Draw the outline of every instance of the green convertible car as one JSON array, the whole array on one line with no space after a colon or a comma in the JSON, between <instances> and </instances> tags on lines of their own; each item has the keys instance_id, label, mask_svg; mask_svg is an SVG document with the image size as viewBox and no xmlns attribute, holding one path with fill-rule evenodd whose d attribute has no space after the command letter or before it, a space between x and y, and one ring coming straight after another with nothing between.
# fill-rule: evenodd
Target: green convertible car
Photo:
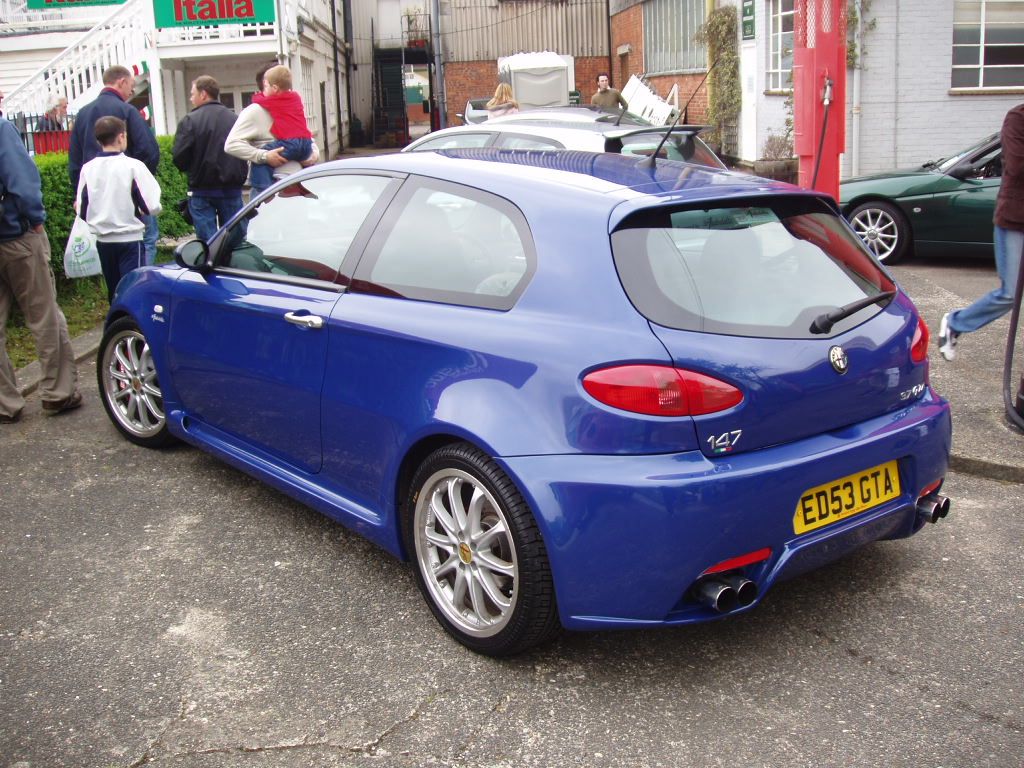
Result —
<instances>
[{"instance_id":1,"label":"green convertible car","mask_svg":"<svg viewBox=\"0 0 1024 768\"><path fill-rule=\"evenodd\" d=\"M999 134L993 134L967 149L950 157L928 162L919 167L845 180L840 184L840 205L843 213L872 252L882 262L895 263L916 254L992 253L994 206L1001 180L1002 158Z\"/></svg>"}]
</instances>

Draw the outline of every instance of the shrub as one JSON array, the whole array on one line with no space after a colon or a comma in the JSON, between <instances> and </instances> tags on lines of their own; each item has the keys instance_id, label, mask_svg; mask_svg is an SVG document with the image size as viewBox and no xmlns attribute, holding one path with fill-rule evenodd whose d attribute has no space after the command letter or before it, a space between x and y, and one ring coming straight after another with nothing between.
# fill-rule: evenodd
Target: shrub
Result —
<instances>
[{"instance_id":1,"label":"shrub","mask_svg":"<svg viewBox=\"0 0 1024 768\"><path fill-rule=\"evenodd\" d=\"M75 192L71 187L68 175L68 153L35 155L35 161L41 175L43 200L47 211L46 229L51 245L51 259L54 271L59 281L63 281L63 255L75 214L73 207ZM162 191L161 200L163 210L158 217L160 236L176 238L189 234L194 229L178 214L176 203L187 195L187 177L173 165L172 156L173 136L158 136L157 140L160 150L160 158L156 177Z\"/></svg>"},{"instance_id":2,"label":"shrub","mask_svg":"<svg viewBox=\"0 0 1024 768\"><path fill-rule=\"evenodd\" d=\"M178 238L190 234L195 229L182 218L177 209L177 202L187 196L187 176L175 167L172 160L172 151L174 136L158 136L157 140L160 148L160 158L156 177L161 186L162 194L161 198L162 210L158 218L160 237Z\"/></svg>"}]
</instances>

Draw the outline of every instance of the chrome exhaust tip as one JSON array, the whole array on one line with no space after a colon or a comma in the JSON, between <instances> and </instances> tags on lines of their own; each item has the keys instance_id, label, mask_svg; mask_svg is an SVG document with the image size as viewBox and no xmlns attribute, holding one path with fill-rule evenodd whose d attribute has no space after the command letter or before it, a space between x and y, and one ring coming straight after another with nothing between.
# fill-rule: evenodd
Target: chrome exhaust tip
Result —
<instances>
[{"instance_id":1,"label":"chrome exhaust tip","mask_svg":"<svg viewBox=\"0 0 1024 768\"><path fill-rule=\"evenodd\" d=\"M696 597L703 604L720 613L726 613L736 609L739 604L736 590L728 584L716 579L700 582L696 590Z\"/></svg>"},{"instance_id":2,"label":"chrome exhaust tip","mask_svg":"<svg viewBox=\"0 0 1024 768\"><path fill-rule=\"evenodd\" d=\"M919 515L923 520L934 524L940 519L944 518L949 514L951 503L949 498L936 494L931 494L918 500L917 507L917 511Z\"/></svg>"},{"instance_id":3,"label":"chrome exhaust tip","mask_svg":"<svg viewBox=\"0 0 1024 768\"><path fill-rule=\"evenodd\" d=\"M735 591L736 595L736 599L739 607L745 607L751 605L755 600L758 594L758 588L755 582L740 575L734 574L723 578L723 581Z\"/></svg>"}]
</instances>

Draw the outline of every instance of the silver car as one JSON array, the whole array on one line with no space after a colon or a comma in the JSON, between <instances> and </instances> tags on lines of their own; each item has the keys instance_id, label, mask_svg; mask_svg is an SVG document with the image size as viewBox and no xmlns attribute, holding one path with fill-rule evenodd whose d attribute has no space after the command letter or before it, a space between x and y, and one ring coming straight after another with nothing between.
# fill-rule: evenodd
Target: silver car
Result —
<instances>
[{"instance_id":1,"label":"silver car","mask_svg":"<svg viewBox=\"0 0 1024 768\"><path fill-rule=\"evenodd\" d=\"M490 119L483 123L458 126L433 132L409 144L403 152L490 147L513 149L567 149L649 156L657 150L659 158L681 160L722 170L726 166L698 136L705 126L693 125L676 125L663 145L662 140L670 129L666 126L654 126L628 113L623 115L588 107L552 107L527 110L515 114Z\"/></svg>"}]
</instances>

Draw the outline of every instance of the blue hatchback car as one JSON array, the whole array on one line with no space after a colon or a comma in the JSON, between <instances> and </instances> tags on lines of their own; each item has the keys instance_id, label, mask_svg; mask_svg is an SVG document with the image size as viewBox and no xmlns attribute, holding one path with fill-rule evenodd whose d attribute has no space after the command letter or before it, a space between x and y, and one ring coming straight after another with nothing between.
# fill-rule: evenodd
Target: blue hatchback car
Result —
<instances>
[{"instance_id":1,"label":"blue hatchback car","mask_svg":"<svg viewBox=\"0 0 1024 768\"><path fill-rule=\"evenodd\" d=\"M928 330L908 297L863 246L827 197L779 183L683 163L583 152L478 149L389 155L321 164L288 178L251 203L208 244L196 240L180 246L175 264L133 271L118 287L98 357L98 385L112 422L130 441L154 448L176 439L191 443L350 527L399 558L408 559L431 611L444 628L470 649L494 656L516 653L553 637L559 631L685 624L748 610L777 581L817 567L871 541L908 536L945 515L950 502L940 494L952 438L948 404L928 385Z\"/></svg>"}]
</instances>

